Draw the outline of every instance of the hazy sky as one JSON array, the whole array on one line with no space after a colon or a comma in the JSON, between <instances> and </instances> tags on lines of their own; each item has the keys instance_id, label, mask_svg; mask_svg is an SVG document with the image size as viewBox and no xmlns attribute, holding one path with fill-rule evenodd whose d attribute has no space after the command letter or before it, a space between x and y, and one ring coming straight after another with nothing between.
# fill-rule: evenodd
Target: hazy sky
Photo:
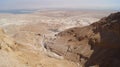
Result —
<instances>
[{"instance_id":1,"label":"hazy sky","mask_svg":"<svg viewBox=\"0 0 120 67\"><path fill-rule=\"evenodd\" d=\"M15 9L37 9L44 8L42 9L47 8L75 8L90 9L120 9L120 0L0 0L0 10Z\"/></svg>"}]
</instances>

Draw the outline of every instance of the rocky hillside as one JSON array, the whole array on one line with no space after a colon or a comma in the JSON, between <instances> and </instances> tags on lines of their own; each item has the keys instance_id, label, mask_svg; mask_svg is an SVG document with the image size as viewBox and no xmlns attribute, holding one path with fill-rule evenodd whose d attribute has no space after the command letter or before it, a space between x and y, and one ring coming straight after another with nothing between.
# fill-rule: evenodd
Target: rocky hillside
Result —
<instances>
[{"instance_id":1,"label":"rocky hillside","mask_svg":"<svg viewBox=\"0 0 120 67\"><path fill-rule=\"evenodd\" d=\"M22 40L18 42L17 40L16 42L17 38L16 40L13 38L7 35L6 34L3 30L4 29L0 29L0 67L77 67L78 65L78 64L67 60L61 59L62 60L54 58L53 58L46 55L42 49L40 45L39 44L39 48L34 48L36 47L35 45L31 45L21 42ZM24 42L29 42L30 39L27 40L29 41L26 40L24 38L23 42L24 40L26 41ZM27 35L24 37L26 38L31 34ZM30 43L33 44L35 43L31 43L32 41L32 39ZM20 34L19 36L21 36ZM29 38L30 38L29 36L28 39Z\"/></svg>"},{"instance_id":2,"label":"rocky hillside","mask_svg":"<svg viewBox=\"0 0 120 67\"><path fill-rule=\"evenodd\" d=\"M61 56L63 56L67 59L75 62L79 62L83 67L91 67L89 66L98 67L120 67L120 35L120 12L119 12L111 14L107 17L102 18L101 20L88 26L82 27L77 27L69 29L66 30L55 35L57 37L52 39L53 40L46 41L46 43L44 43L44 46L46 49L56 53L57 54Z\"/></svg>"}]
</instances>

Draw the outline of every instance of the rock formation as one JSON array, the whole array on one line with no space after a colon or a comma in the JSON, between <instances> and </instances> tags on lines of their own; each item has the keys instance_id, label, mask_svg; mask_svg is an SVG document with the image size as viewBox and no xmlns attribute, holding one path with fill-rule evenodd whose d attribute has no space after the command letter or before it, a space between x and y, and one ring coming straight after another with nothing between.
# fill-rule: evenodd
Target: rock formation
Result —
<instances>
[{"instance_id":1,"label":"rock formation","mask_svg":"<svg viewBox=\"0 0 120 67\"><path fill-rule=\"evenodd\" d=\"M46 49L56 53L57 54L61 56L62 56L67 59L75 62L79 62L84 67L91 67L89 66L98 67L120 67L120 35L120 12L119 12L111 14L107 17L102 18L101 20L92 24L88 26L82 27L77 27L69 29L66 30L59 33L55 35L57 37L52 40L46 41L46 44L45 42L44 46Z\"/></svg>"},{"instance_id":2,"label":"rock formation","mask_svg":"<svg viewBox=\"0 0 120 67\"><path fill-rule=\"evenodd\" d=\"M40 45L39 46L38 48L35 48L35 47L38 47L34 43L32 43L33 45L29 45L29 44L23 43L24 41L25 40L25 42L29 42L29 40L31 40L31 39L27 39L26 41L24 38L23 42L18 41L18 39L20 39L19 37L18 39L15 40L15 39L7 35L4 31L3 29L0 28L0 67L78 67L77 63L75 63L64 59L63 60L57 59L56 58L51 58L51 57L49 57L46 54L44 54L44 52L41 50ZM27 34L25 38L30 38L30 36L29 36L30 34L28 35L29 37L27 37ZM20 35L19 34L15 36L21 36L22 34ZM31 38L33 38L32 36ZM39 34L38 34L39 35ZM22 39L22 38L21 38ZM16 41L17 40L17 41ZM27 41L28 40L28 41ZM39 41L38 42L39 42Z\"/></svg>"}]
</instances>

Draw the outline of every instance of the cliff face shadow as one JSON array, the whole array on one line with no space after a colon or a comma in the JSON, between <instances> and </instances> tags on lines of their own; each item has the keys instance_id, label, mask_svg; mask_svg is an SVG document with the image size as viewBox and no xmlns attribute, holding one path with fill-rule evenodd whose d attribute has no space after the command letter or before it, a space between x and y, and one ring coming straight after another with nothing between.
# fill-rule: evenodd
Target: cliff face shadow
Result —
<instances>
[{"instance_id":1,"label":"cliff face shadow","mask_svg":"<svg viewBox=\"0 0 120 67\"><path fill-rule=\"evenodd\" d=\"M89 66L98 67L120 67L120 38L119 33L114 32L114 30L113 29L115 28L112 28L109 30L106 28L100 28L95 30L94 29L95 33L99 33L100 35L100 42L94 42L91 40L90 39L89 44L93 47L91 49L94 51L90 57L85 64L85 67L91 67ZM120 25L119 22L118 25ZM120 26L118 27L119 28L120 28ZM120 30L120 29L117 29L119 30Z\"/></svg>"},{"instance_id":2,"label":"cliff face shadow","mask_svg":"<svg viewBox=\"0 0 120 67\"><path fill-rule=\"evenodd\" d=\"M90 58L88 60L85 64L85 67L88 67L93 66L97 67L97 66L100 67L120 67L120 52L119 54L120 50L120 49L116 49L104 48L98 47L94 47L93 51L94 49L94 51ZM96 65L96 66L95 66L95 65Z\"/></svg>"}]
</instances>

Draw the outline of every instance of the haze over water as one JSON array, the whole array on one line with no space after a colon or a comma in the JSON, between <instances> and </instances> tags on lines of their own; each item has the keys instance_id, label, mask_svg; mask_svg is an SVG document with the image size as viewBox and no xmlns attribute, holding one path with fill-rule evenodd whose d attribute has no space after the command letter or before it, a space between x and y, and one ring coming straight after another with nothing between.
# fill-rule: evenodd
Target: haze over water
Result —
<instances>
[{"instance_id":1,"label":"haze over water","mask_svg":"<svg viewBox=\"0 0 120 67\"><path fill-rule=\"evenodd\" d=\"M28 10L33 9L53 9L58 8L56 9L60 8L64 8L77 9L94 9L101 10L99 9L104 10L104 9L113 10L119 10L120 8L120 0L1 0L0 3L0 10L13 10L26 9L30 9Z\"/></svg>"}]
</instances>

